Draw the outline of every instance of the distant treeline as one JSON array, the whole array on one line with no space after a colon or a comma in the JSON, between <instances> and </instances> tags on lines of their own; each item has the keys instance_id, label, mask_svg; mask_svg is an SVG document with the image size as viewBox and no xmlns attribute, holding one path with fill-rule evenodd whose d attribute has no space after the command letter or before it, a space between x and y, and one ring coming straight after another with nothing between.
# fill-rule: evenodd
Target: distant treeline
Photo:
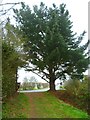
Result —
<instances>
[{"instance_id":1,"label":"distant treeline","mask_svg":"<svg viewBox=\"0 0 90 120\"><path fill-rule=\"evenodd\" d=\"M23 82L22 86L21 84L20 86L20 90L28 90L37 89L48 88L49 86L49 84L47 83L35 82Z\"/></svg>"}]
</instances>

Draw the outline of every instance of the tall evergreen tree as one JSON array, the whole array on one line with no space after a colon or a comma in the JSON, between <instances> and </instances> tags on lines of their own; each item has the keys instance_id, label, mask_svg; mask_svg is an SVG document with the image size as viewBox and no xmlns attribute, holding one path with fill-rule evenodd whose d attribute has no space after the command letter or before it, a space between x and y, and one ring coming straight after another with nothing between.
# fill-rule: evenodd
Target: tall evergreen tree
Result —
<instances>
[{"instance_id":1,"label":"tall evergreen tree","mask_svg":"<svg viewBox=\"0 0 90 120\"><path fill-rule=\"evenodd\" d=\"M86 49L88 45L88 43L87 43L84 45L79 44L81 43L85 34L85 30L80 36L81 37L76 37L76 34L73 33L72 28L72 22L70 21L70 17L69 12L70 11L66 10L66 6L65 4L61 4L58 8L54 3L52 8L47 8L41 1L40 7L36 6L33 7L33 11L27 6L24 4L22 4L22 8L20 10L14 9L16 21L18 22L18 26L23 36L23 40L24 50L27 55L27 56L29 63L27 66L27 70L30 71L31 71L37 74L47 81L49 80L50 86L50 90L55 90L55 80L59 78L59 79L64 80L67 78L67 74L68 75L72 78L76 78L76 77L80 78L83 76L83 72L85 72L88 66L88 58L86 53L85 52Z\"/></svg>"}]
</instances>

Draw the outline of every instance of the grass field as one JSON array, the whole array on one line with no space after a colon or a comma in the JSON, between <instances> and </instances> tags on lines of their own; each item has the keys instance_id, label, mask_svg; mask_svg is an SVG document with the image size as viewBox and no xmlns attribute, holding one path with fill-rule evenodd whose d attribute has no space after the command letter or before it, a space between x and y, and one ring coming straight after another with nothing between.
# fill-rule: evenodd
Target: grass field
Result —
<instances>
[{"instance_id":1,"label":"grass field","mask_svg":"<svg viewBox=\"0 0 90 120\"><path fill-rule=\"evenodd\" d=\"M48 92L45 92L41 93L29 93L23 94L25 93L20 93L17 97L9 101L3 105L3 118L35 118L33 117L40 118L88 118L88 117L87 113L84 112L74 107L69 105L70 104L67 104L62 101L61 101L57 98Z\"/></svg>"},{"instance_id":2,"label":"grass field","mask_svg":"<svg viewBox=\"0 0 90 120\"><path fill-rule=\"evenodd\" d=\"M28 104L29 104L29 100L27 96L22 93L13 98L7 101L7 103L4 103L2 107L2 117L5 118L28 118L29 116L29 112L26 111L28 110L29 111L30 108Z\"/></svg>"}]
</instances>

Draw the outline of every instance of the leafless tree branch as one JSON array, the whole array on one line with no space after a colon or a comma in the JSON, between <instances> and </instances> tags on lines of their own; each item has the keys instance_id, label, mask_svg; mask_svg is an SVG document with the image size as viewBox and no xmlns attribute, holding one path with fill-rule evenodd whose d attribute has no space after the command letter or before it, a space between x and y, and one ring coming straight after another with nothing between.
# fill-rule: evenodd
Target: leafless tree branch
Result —
<instances>
[{"instance_id":1,"label":"leafless tree branch","mask_svg":"<svg viewBox=\"0 0 90 120\"><path fill-rule=\"evenodd\" d=\"M48 81L37 73L33 71L31 71L40 77L44 80L49 83L49 81Z\"/></svg>"},{"instance_id":2,"label":"leafless tree branch","mask_svg":"<svg viewBox=\"0 0 90 120\"><path fill-rule=\"evenodd\" d=\"M23 2L20 2L16 3L8 3L0 4L0 6L7 5L12 5L21 4Z\"/></svg>"},{"instance_id":3,"label":"leafless tree branch","mask_svg":"<svg viewBox=\"0 0 90 120\"><path fill-rule=\"evenodd\" d=\"M11 10L15 5L12 6L12 7L6 10L5 11L5 12L0 15L1 16L7 14L7 12Z\"/></svg>"},{"instance_id":4,"label":"leafless tree branch","mask_svg":"<svg viewBox=\"0 0 90 120\"><path fill-rule=\"evenodd\" d=\"M19 2L17 3L8 3L0 4L0 6L8 5L12 5L13 6L8 9L3 11L2 9L0 12L1 13L3 14L0 15L1 16L7 14L15 5L20 4L23 2ZM3 12L4 13L2 13L2 12Z\"/></svg>"},{"instance_id":5,"label":"leafless tree branch","mask_svg":"<svg viewBox=\"0 0 90 120\"><path fill-rule=\"evenodd\" d=\"M45 76L42 76L35 72L35 70L36 70L38 69L33 69L32 66L30 70L30 68L28 69L26 69L26 71L30 71L34 73L40 77L44 80L49 83L44 77Z\"/></svg>"}]
</instances>

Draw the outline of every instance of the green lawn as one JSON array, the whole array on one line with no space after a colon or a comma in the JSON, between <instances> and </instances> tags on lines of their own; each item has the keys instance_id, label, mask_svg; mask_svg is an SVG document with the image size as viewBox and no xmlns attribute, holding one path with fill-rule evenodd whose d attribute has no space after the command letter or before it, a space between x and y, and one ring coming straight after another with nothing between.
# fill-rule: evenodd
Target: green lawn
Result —
<instances>
[{"instance_id":1,"label":"green lawn","mask_svg":"<svg viewBox=\"0 0 90 120\"><path fill-rule=\"evenodd\" d=\"M87 113L84 112L74 107L67 104L62 101L61 101L54 96L47 92L42 94L44 94L44 97L40 98L39 96L35 98L33 102L35 103L36 108L38 116L42 118L88 118L88 117Z\"/></svg>"},{"instance_id":2,"label":"green lawn","mask_svg":"<svg viewBox=\"0 0 90 120\"><path fill-rule=\"evenodd\" d=\"M40 96L38 92L37 94L39 95L35 95L35 93L31 93L33 94L31 95L29 92L28 95L23 94L25 93L20 93L17 97L3 105L3 118L28 118L30 117L30 113L31 109L30 110L30 105L29 101L30 97L34 98L33 99L33 103L35 107L35 111L34 115L36 113L37 118L88 118L88 117L87 113L84 112L63 102L64 101L60 101L59 99L52 95L48 92L43 92L41 96ZM33 95L33 97L32 96Z\"/></svg>"},{"instance_id":3,"label":"green lawn","mask_svg":"<svg viewBox=\"0 0 90 120\"><path fill-rule=\"evenodd\" d=\"M29 100L27 96L22 93L21 93L13 99L8 101L8 102L3 104L2 109L2 117L5 118L28 118L29 116L29 108L30 110L29 104ZM28 109L28 113L27 111Z\"/></svg>"}]
</instances>

